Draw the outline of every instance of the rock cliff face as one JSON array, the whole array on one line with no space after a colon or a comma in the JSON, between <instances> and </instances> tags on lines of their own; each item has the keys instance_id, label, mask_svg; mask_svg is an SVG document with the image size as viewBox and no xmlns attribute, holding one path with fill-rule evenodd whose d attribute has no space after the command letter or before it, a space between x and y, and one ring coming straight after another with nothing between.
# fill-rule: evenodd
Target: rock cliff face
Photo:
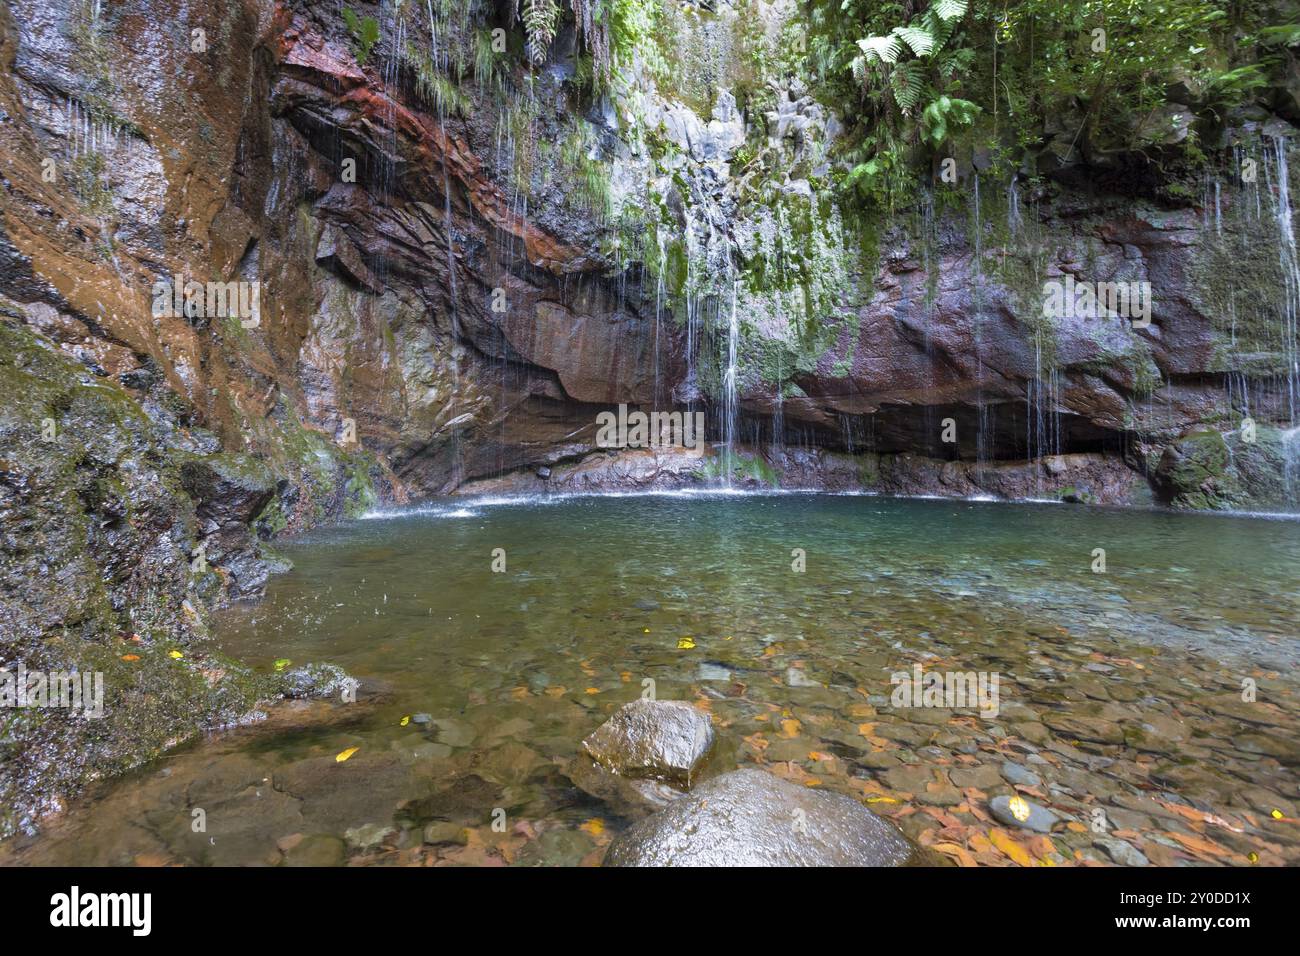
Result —
<instances>
[{"instance_id":1,"label":"rock cliff face","mask_svg":"<svg viewBox=\"0 0 1300 956\"><path fill-rule=\"evenodd\" d=\"M1239 116L1233 132L1260 174L1247 183L1235 171L1172 204L1115 176L1105 188L1084 187L1071 166L1035 192L979 179L980 156L964 160L960 191L881 226L871 255L850 255L838 214L808 184L825 171L837 121L797 84L782 87L768 116L744 116L725 89L679 99L634 85L594 100L575 95L576 41L561 34L544 64L530 69L506 51L474 83L451 75L452 47L475 42L461 27L400 4L371 8L383 30L366 57L332 5L245 0L205 7L168 0L0 0L0 399L0 495L3 662L118 666L126 652L162 669L183 656L167 727L182 736L197 711L209 723L232 719L259 691L230 690L231 668L202 658L203 617L212 602L259 593L269 569L261 541L371 507L457 491L587 489L719 481L903 493L977 494L1216 507L1292 501L1298 279L1286 176L1296 179L1288 125L1263 113ZM727 455L597 449L596 414L612 406L683 407L707 409L710 440L735 435ZM1042 284L1078 276L1151 283L1149 327L1117 317L1043 319ZM29 826L71 780L128 766L165 742L125 743L106 728L102 750L20 808L5 827ZM187 282L239 290L253 289L252 308L238 314L184 306ZM30 728L10 734L7 754L42 749L41 767L57 763L61 737ZM768 294L737 287L737 264L771 281ZM757 188L757 172L783 162L794 172ZM490 21L510 27L509 4L482 4ZM10 775L3 793L34 792Z\"/></svg>"}]
</instances>

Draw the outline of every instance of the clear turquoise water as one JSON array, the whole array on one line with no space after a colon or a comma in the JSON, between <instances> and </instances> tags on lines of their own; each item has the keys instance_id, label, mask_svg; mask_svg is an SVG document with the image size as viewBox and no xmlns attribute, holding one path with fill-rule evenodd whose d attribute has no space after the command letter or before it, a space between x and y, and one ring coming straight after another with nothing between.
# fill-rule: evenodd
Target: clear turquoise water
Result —
<instances>
[{"instance_id":1,"label":"clear turquoise water","mask_svg":"<svg viewBox=\"0 0 1300 956\"><path fill-rule=\"evenodd\" d=\"M846 793L895 795L876 807L887 814L910 804L862 754L886 751L904 761L944 768L1046 752L1062 766L1039 768L1069 792L1041 791L1064 814L1128 794L1165 796L1231 814L1295 793L1295 668L1300 651L1300 523L1288 520L1040 505L817 495L669 494L532 501L455 500L352 522L278 545L296 567L273 579L264 600L232 607L218 617L221 650L268 670L276 660L335 662L384 694L345 724L226 735L188 748L118 785L31 849L35 860L122 862L160 858L193 863L281 862L296 838L320 838L355 862L590 863L637 811L584 793L568 771L582 738L652 681L658 698L690 700L713 714L729 765L754 763ZM889 706L890 674L921 662L925 667L1000 673L1005 711L997 721L956 718L944 726ZM1161 749L1091 743L1054 729L1029 750L1014 747L1047 712L1104 719L1149 739L1143 720L1170 716L1195 731ZM1273 723L1260 727L1217 713L1209 702L1237 694L1243 675L1257 679ZM238 831L209 844L169 821L201 798L213 827L239 807ZM162 820L135 835L92 835L109 813ZM1063 863L1090 846L1091 836L1067 833L1055 838ZM421 842L429 824L472 834ZM1246 863L1246 835L1220 862ZM510 823L504 836L489 828L498 807ZM393 831L366 848L365 825ZM989 828L975 813L956 810L965 825ZM1151 840L1180 825L1152 820ZM792 571L793 550L805 552L806 571ZM505 573L493 572L494 549L504 549ZM1095 549L1105 550L1105 573L1094 573ZM421 713L440 723L402 722Z\"/></svg>"}]
</instances>

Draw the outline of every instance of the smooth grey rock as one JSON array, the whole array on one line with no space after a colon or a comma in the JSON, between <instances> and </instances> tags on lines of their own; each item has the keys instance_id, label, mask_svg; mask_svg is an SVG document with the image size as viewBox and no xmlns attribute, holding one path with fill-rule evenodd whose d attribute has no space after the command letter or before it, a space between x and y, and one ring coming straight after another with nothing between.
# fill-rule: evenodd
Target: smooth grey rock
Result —
<instances>
[{"instance_id":1,"label":"smooth grey rock","mask_svg":"<svg viewBox=\"0 0 1300 956\"><path fill-rule=\"evenodd\" d=\"M1033 787L1038 787L1041 783L1041 779L1038 775L1019 764L1007 760L1002 766L1001 771L1002 777L1012 784Z\"/></svg>"},{"instance_id":2,"label":"smooth grey rock","mask_svg":"<svg viewBox=\"0 0 1300 956\"><path fill-rule=\"evenodd\" d=\"M716 777L615 838L603 862L607 866L899 866L910 862L916 849L892 825L849 797L794 785L763 771L747 768Z\"/></svg>"},{"instance_id":3,"label":"smooth grey rock","mask_svg":"<svg viewBox=\"0 0 1300 956\"><path fill-rule=\"evenodd\" d=\"M688 703L679 701L654 701L639 699L623 706L604 724L583 741L583 748L592 759L607 769L628 777L653 777L672 780L687 786L715 742L710 717Z\"/></svg>"},{"instance_id":4,"label":"smooth grey rock","mask_svg":"<svg viewBox=\"0 0 1300 956\"><path fill-rule=\"evenodd\" d=\"M1093 844L1102 847L1115 863L1125 866L1146 866L1150 864L1147 857L1129 843L1118 839L1105 837L1094 837Z\"/></svg>"},{"instance_id":5,"label":"smooth grey rock","mask_svg":"<svg viewBox=\"0 0 1300 956\"><path fill-rule=\"evenodd\" d=\"M805 672L798 668L792 667L788 667L786 673L786 682L789 687L821 687L821 684L808 676Z\"/></svg>"},{"instance_id":6,"label":"smooth grey rock","mask_svg":"<svg viewBox=\"0 0 1300 956\"><path fill-rule=\"evenodd\" d=\"M349 845L365 849L379 845L390 835L396 832L392 826L374 823L346 830L344 836Z\"/></svg>"},{"instance_id":7,"label":"smooth grey rock","mask_svg":"<svg viewBox=\"0 0 1300 956\"><path fill-rule=\"evenodd\" d=\"M1012 797L1003 795L994 798L990 803L990 810L994 817L1003 823L1047 834L1059 819L1055 813L1024 798L1020 798L1029 806L1030 814L1026 820L1021 821L1012 814L1009 804Z\"/></svg>"},{"instance_id":8,"label":"smooth grey rock","mask_svg":"<svg viewBox=\"0 0 1300 956\"><path fill-rule=\"evenodd\" d=\"M436 741L455 748L468 746L473 742L475 734L473 728L465 722L452 718L438 718L429 722L436 730Z\"/></svg>"},{"instance_id":9,"label":"smooth grey rock","mask_svg":"<svg viewBox=\"0 0 1300 956\"><path fill-rule=\"evenodd\" d=\"M696 681L731 681L732 675L730 670L720 665L709 662L703 662L697 666Z\"/></svg>"}]
</instances>

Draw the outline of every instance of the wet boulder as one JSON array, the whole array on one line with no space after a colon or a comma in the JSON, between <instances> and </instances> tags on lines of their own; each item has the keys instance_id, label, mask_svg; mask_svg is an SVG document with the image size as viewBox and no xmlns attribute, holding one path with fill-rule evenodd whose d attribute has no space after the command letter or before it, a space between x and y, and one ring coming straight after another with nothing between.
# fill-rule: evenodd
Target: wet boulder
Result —
<instances>
[{"instance_id":1,"label":"wet boulder","mask_svg":"<svg viewBox=\"0 0 1300 956\"><path fill-rule=\"evenodd\" d=\"M607 866L897 866L915 862L916 848L894 827L851 798L795 785L768 773L748 767L714 778L623 833L612 842L603 863Z\"/></svg>"},{"instance_id":2,"label":"wet boulder","mask_svg":"<svg viewBox=\"0 0 1300 956\"><path fill-rule=\"evenodd\" d=\"M1184 436L1165 448L1156 468L1154 483L1164 499L1177 507L1211 509L1230 507L1240 492L1230 468L1232 457L1223 435L1214 430L1200 430Z\"/></svg>"},{"instance_id":3,"label":"wet boulder","mask_svg":"<svg viewBox=\"0 0 1300 956\"><path fill-rule=\"evenodd\" d=\"M624 705L607 721L583 741L583 748L590 757L605 769L627 777L646 777L666 780L689 787L713 745L714 735L710 717L687 703L678 701L653 701L640 699Z\"/></svg>"}]
</instances>

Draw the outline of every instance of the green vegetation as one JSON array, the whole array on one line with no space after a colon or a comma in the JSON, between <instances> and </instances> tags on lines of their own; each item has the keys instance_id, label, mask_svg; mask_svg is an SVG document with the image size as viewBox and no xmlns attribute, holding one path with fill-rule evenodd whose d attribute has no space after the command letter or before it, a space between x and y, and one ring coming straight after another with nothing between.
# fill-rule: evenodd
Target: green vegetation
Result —
<instances>
[{"instance_id":1,"label":"green vegetation","mask_svg":"<svg viewBox=\"0 0 1300 956\"><path fill-rule=\"evenodd\" d=\"M364 67L373 48L380 38L380 30L378 21L372 17L360 17L351 7L344 7L343 12L343 17L352 36L355 44L354 50L358 65Z\"/></svg>"},{"instance_id":2,"label":"green vegetation","mask_svg":"<svg viewBox=\"0 0 1300 956\"><path fill-rule=\"evenodd\" d=\"M807 0L811 30L808 67L825 102L846 108L850 132L842 156L854 165L840 184L865 204L892 208L906 201L934 159L986 147L1006 171L1027 164L1032 171L1044 146L1067 162L1138 152L1157 162L1200 159L1202 139L1221 124L1226 110L1249 100L1261 87L1280 80L1300 27L1277 24L1282 7L1256 0L1225 4L1203 0L1028 0L1003 4L937 0L916 13L917 5L856 0ZM1172 89L1192 121L1184 136L1166 110Z\"/></svg>"}]
</instances>

